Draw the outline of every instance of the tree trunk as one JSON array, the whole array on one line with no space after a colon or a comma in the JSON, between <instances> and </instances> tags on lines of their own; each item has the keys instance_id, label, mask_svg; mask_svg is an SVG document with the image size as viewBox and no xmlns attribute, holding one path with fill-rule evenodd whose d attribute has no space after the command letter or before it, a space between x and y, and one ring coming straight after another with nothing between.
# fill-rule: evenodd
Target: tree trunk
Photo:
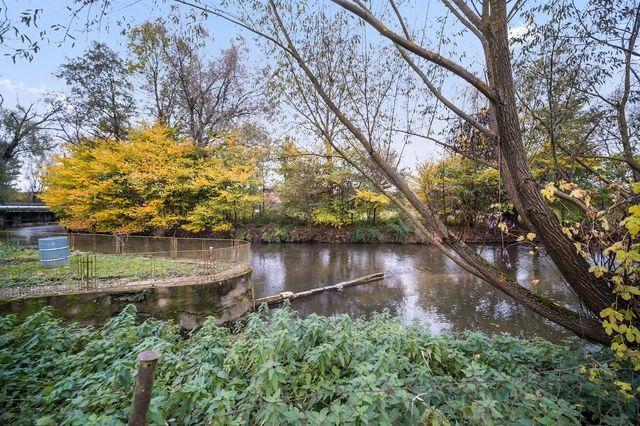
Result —
<instances>
[{"instance_id":1,"label":"tree trunk","mask_svg":"<svg viewBox=\"0 0 640 426\"><path fill-rule=\"evenodd\" d=\"M562 227L542 196L532 175L523 143L515 97L512 75L505 2L496 0L491 2L493 9L488 34L488 54L486 58L491 84L499 96L492 103L494 109L499 137L499 147L501 155L508 167L516 190L514 195L529 219L538 237L563 276L589 309L596 315L602 310L611 306L614 299L607 282L597 278L589 272L589 264L577 250L573 243L562 233Z\"/></svg>"},{"instance_id":2,"label":"tree trunk","mask_svg":"<svg viewBox=\"0 0 640 426\"><path fill-rule=\"evenodd\" d=\"M364 134L334 102L297 50L280 18L274 0L269 1L276 25L282 31L288 51L312 83L318 94L345 127L364 148L373 162L392 185L396 187L424 220L425 235L431 243L462 268L504 292L539 314L585 338L598 343L610 343L610 337L605 334L600 321L592 316L583 316L538 295L521 285L513 278L496 268L451 234L430 208L420 200L401 174L381 157ZM502 85L506 88L506 103L501 100L494 102L497 124L500 129L499 139L508 141L509 149L500 149L508 167L517 191L526 190L521 199L524 215L530 217L534 226L539 227L545 221L533 215L543 214L551 227L544 235L549 238L557 237L555 230L564 240L560 247L565 251L569 266L561 269L565 276L572 271L578 273L585 272L588 278L592 278L584 259L578 256L573 245L563 234L559 224L544 201L531 175L521 137L513 89L505 17L497 33L499 44L495 51L492 45L489 53L492 60L494 56L500 59L502 68L496 67L496 74L500 74L500 78L496 78L496 88ZM369 15L352 3L333 0L341 6L372 22ZM601 294L594 290L591 305L604 307ZM562 260L563 251L553 246L553 261ZM491 89L476 81L488 95L495 97ZM377 30L386 37L390 34L385 26ZM594 280L589 279L586 284L595 284ZM585 279L585 274L580 274L579 279ZM511 161L515 155L517 161ZM506 10L502 16L506 17Z\"/></svg>"}]
</instances>

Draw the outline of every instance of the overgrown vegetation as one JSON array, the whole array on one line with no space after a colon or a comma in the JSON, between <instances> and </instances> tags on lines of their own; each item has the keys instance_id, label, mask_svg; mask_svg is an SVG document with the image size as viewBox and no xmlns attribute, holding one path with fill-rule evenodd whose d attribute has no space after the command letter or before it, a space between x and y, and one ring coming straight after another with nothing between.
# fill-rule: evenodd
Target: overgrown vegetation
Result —
<instances>
[{"instance_id":1,"label":"overgrown vegetation","mask_svg":"<svg viewBox=\"0 0 640 426\"><path fill-rule=\"evenodd\" d=\"M190 231L215 230L227 230L240 219L251 214L253 206L261 200L257 193L258 173L251 153L239 143L238 134L227 134L218 138L213 146L200 148L177 136L175 131L164 126L158 125L131 132L127 140L92 140L80 145L67 146L68 154L57 158L45 175L46 189L42 195L43 199L61 218L61 223L73 230L120 233L136 233L159 229L172 229L180 227Z\"/></svg>"},{"instance_id":2,"label":"overgrown vegetation","mask_svg":"<svg viewBox=\"0 0 640 426\"><path fill-rule=\"evenodd\" d=\"M82 280L78 272L78 262L86 253L74 251L71 256L69 265L52 268L40 266L39 253L36 249L16 249L11 244L0 242L0 288L82 283ZM125 279L130 280L193 275L201 272L202 267L196 264L159 257L153 259L142 256L95 254L95 275L92 274L92 279L102 281L118 280Z\"/></svg>"},{"instance_id":3,"label":"overgrown vegetation","mask_svg":"<svg viewBox=\"0 0 640 426\"><path fill-rule=\"evenodd\" d=\"M367 321L342 317L337 320L316 316L303 319L286 307L270 316L265 310L250 316L244 327L235 332L215 325L212 319L185 341L174 325L151 319L137 325L134 305L129 306L100 330L60 325L46 309L20 323L12 316L0 318L0 398L4 401L0 421L5 424L123 424L130 410L136 353L152 348L161 352L150 410L150 424L162 424L172 418L179 424L302 424L455 424L574 424L581 423L632 424L637 421L638 400L624 398L607 378L614 374L604 366L592 379L579 373L580 367L600 363L609 353L588 354L541 340L524 341L506 335L488 336L477 333L431 335L423 325L405 326L385 314L377 314Z\"/></svg>"}]
</instances>

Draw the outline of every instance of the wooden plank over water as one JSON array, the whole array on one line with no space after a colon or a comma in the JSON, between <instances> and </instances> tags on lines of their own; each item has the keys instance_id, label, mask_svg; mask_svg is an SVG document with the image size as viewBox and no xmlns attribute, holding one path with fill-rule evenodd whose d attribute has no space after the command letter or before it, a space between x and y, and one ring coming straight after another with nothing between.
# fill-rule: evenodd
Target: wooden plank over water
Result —
<instances>
[{"instance_id":1,"label":"wooden plank over water","mask_svg":"<svg viewBox=\"0 0 640 426\"><path fill-rule=\"evenodd\" d=\"M265 303L269 305L281 303L285 301L309 296L331 290L342 291L344 288L376 281L384 279L384 273L375 273L351 280L338 283L333 285L315 288L307 291L296 293L288 291L279 293L275 295L265 297L253 300L255 306Z\"/></svg>"}]
</instances>

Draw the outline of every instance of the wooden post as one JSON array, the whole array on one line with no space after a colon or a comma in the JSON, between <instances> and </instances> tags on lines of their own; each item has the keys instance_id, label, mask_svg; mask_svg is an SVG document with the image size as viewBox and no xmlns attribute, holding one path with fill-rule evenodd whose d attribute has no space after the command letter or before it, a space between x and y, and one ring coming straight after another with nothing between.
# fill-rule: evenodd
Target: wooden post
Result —
<instances>
[{"instance_id":1,"label":"wooden post","mask_svg":"<svg viewBox=\"0 0 640 426\"><path fill-rule=\"evenodd\" d=\"M170 257L173 259L177 258L177 240L175 236L170 238Z\"/></svg>"},{"instance_id":2,"label":"wooden post","mask_svg":"<svg viewBox=\"0 0 640 426\"><path fill-rule=\"evenodd\" d=\"M139 364L133 398L133 406L129 417L128 426L146 426L147 413L151 397L155 371L158 359L160 358L160 354L153 351L144 351L139 354L137 358Z\"/></svg>"}]
</instances>

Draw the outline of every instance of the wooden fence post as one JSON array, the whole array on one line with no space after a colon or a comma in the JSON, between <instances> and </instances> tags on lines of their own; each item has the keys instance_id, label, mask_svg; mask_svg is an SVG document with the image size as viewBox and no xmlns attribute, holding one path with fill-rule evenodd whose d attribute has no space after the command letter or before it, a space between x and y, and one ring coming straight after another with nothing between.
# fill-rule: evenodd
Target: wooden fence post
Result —
<instances>
[{"instance_id":1,"label":"wooden fence post","mask_svg":"<svg viewBox=\"0 0 640 426\"><path fill-rule=\"evenodd\" d=\"M146 426L147 413L151 397L155 371L158 359L160 358L160 354L153 351L144 351L139 354L137 358L139 364L133 398L133 406L129 417L128 426Z\"/></svg>"},{"instance_id":2,"label":"wooden fence post","mask_svg":"<svg viewBox=\"0 0 640 426\"><path fill-rule=\"evenodd\" d=\"M171 237L170 242L170 257L173 259L177 258L177 252L178 246L176 237Z\"/></svg>"}]
</instances>

